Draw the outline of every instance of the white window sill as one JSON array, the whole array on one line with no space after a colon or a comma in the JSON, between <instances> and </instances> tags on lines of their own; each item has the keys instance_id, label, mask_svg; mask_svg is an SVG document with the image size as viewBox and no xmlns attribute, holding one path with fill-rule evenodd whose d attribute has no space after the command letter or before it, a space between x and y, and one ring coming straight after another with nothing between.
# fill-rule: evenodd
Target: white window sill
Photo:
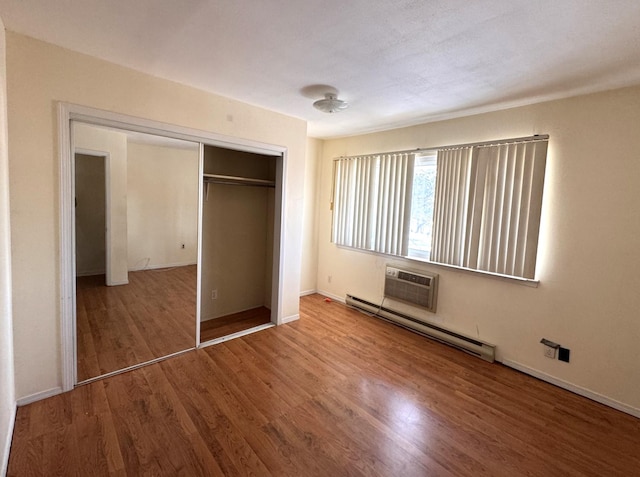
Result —
<instances>
[{"instance_id":1,"label":"white window sill","mask_svg":"<svg viewBox=\"0 0 640 477\"><path fill-rule=\"evenodd\" d=\"M417 257L392 255L363 249L334 244L339 248L351 251L372 254L372 255L388 257L392 259L400 259L417 262L431 266L440 267L447 269L459 271L464 273L468 273L512 283L526 286L536 288L539 286L539 280L523 278L484 271L435 262L425 259Z\"/></svg>"},{"instance_id":2,"label":"white window sill","mask_svg":"<svg viewBox=\"0 0 640 477\"><path fill-rule=\"evenodd\" d=\"M417 257L411 257L408 256L404 257L399 257L405 259L422 263L434 266L446 268L493 278L510 282L515 282L515 283L531 287L537 288L539 284L539 280L525 278L478 270L446 264L435 262Z\"/></svg>"}]
</instances>

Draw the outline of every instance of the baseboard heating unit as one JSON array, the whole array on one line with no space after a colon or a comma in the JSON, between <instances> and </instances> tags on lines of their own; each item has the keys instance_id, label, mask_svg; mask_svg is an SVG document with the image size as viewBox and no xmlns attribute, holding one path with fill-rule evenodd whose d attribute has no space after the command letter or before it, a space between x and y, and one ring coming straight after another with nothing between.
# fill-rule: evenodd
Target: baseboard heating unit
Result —
<instances>
[{"instance_id":1,"label":"baseboard heating unit","mask_svg":"<svg viewBox=\"0 0 640 477\"><path fill-rule=\"evenodd\" d=\"M422 321L415 317L409 315L386 307L382 307L360 298L347 294L346 299L346 304L366 313L393 323L443 343L449 345L490 362L494 362L495 358L495 346L490 344L446 329L436 325Z\"/></svg>"}]
</instances>

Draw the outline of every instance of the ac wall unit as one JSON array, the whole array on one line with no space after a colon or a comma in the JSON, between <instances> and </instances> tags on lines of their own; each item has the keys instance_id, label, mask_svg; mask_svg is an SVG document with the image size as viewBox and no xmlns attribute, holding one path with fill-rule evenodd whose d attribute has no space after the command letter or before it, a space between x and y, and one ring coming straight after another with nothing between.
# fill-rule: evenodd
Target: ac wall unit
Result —
<instances>
[{"instance_id":1,"label":"ac wall unit","mask_svg":"<svg viewBox=\"0 0 640 477\"><path fill-rule=\"evenodd\" d=\"M412 305L424 308L431 312L436 312L438 278L438 274L429 274L419 273L390 266L387 266L385 275L384 296L405 302Z\"/></svg>"}]
</instances>

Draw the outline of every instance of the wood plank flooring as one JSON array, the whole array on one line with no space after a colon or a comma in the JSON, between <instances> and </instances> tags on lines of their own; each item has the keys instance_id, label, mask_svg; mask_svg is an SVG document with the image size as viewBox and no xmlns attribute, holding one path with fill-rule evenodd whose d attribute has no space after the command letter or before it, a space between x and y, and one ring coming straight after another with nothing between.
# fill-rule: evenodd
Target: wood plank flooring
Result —
<instances>
[{"instance_id":1,"label":"wood plank flooring","mask_svg":"<svg viewBox=\"0 0 640 477\"><path fill-rule=\"evenodd\" d=\"M106 287L104 275L77 278L77 362L78 382L171 354L183 350L195 347L196 283L196 265L163 269L129 272L129 285Z\"/></svg>"},{"instance_id":2,"label":"wood plank flooring","mask_svg":"<svg viewBox=\"0 0 640 477\"><path fill-rule=\"evenodd\" d=\"M200 338L201 343L242 331L261 325L267 324L271 322L271 310L265 307L258 307L253 309L205 321L201 323Z\"/></svg>"},{"instance_id":3,"label":"wood plank flooring","mask_svg":"<svg viewBox=\"0 0 640 477\"><path fill-rule=\"evenodd\" d=\"M140 476L405 476L638 476L640 465L640 420L502 366L489 363L352 310L337 302L325 303L320 295L301 298L301 320L185 354L155 364L79 387L73 391L19 408L10 456L8 476Z\"/></svg>"}]
</instances>

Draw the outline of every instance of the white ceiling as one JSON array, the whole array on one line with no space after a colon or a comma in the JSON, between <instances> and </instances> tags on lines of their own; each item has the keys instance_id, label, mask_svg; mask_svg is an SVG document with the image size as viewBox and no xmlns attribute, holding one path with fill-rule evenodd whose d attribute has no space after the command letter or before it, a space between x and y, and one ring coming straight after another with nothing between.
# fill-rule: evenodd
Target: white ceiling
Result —
<instances>
[{"instance_id":1,"label":"white ceiling","mask_svg":"<svg viewBox=\"0 0 640 477\"><path fill-rule=\"evenodd\" d=\"M311 137L334 137L391 128L640 83L640 0L195 0L0 0L0 14L7 29L158 76L307 120ZM312 108L313 100L322 98L324 89L312 85L332 85L351 108L336 114L321 113Z\"/></svg>"}]
</instances>

